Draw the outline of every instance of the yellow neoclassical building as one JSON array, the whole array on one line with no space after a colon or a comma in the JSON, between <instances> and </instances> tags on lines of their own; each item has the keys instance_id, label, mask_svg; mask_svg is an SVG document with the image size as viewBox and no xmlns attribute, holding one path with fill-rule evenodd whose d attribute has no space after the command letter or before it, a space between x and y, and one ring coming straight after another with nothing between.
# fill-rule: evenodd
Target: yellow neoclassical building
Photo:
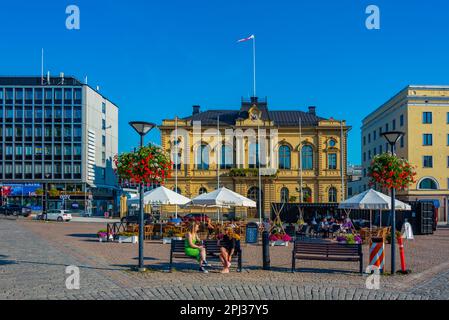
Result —
<instances>
[{"instance_id":1,"label":"yellow neoclassical building","mask_svg":"<svg viewBox=\"0 0 449 320\"><path fill-rule=\"evenodd\" d=\"M192 198L203 193L213 191L219 186L224 186L258 202L261 193L263 215L268 216L271 209L271 203L288 202L339 202L345 197L347 188L347 134L350 129L345 122L317 116L315 107L309 107L308 111L287 111L269 110L266 100L251 99L242 99L241 107L231 110L212 110L202 111L199 106L194 106L191 115L181 118L165 119L160 127L163 149L171 155L174 166L173 177L167 181L167 187L174 189L176 184L180 193ZM258 217L259 209L249 209L247 213L250 217ZM259 192L259 178L261 182L261 192ZM243 210L237 209L237 214Z\"/></svg>"},{"instance_id":2,"label":"yellow neoclassical building","mask_svg":"<svg viewBox=\"0 0 449 320\"><path fill-rule=\"evenodd\" d=\"M449 175L449 86L440 86L410 85L403 89L392 98L371 113L363 120L362 131L362 150L363 174L362 183L359 192L368 188L367 170L374 155L387 151L388 147L385 140L381 135L384 131L402 131L406 134L396 145L397 155L408 160L417 167L417 182L407 190L399 193L398 197L411 201L419 200L434 201L439 208L439 221L446 224L448 220Z\"/></svg>"}]
</instances>

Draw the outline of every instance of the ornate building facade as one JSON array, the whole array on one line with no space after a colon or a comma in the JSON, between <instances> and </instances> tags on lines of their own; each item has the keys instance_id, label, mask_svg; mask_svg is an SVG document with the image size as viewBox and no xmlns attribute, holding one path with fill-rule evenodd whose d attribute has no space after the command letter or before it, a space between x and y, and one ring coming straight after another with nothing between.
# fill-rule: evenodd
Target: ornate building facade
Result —
<instances>
[{"instance_id":1,"label":"ornate building facade","mask_svg":"<svg viewBox=\"0 0 449 320\"><path fill-rule=\"evenodd\" d=\"M253 97L249 100L242 100L241 107L234 110L210 110L202 112L199 106L194 106L191 116L164 120L160 127L162 135L162 146L166 152L171 154L174 165L173 177L168 180L167 187L175 189L176 184L180 193L191 198L223 186L235 191L258 202L261 194L263 215L268 216L271 209L271 203L290 202L319 202L324 203L339 202L347 196L347 134L350 129L344 121L323 118L316 115L316 107L309 107L309 111L270 111L266 102ZM258 216L258 209L249 209L247 213L250 218ZM236 209L238 214L243 209Z\"/></svg>"}]
</instances>

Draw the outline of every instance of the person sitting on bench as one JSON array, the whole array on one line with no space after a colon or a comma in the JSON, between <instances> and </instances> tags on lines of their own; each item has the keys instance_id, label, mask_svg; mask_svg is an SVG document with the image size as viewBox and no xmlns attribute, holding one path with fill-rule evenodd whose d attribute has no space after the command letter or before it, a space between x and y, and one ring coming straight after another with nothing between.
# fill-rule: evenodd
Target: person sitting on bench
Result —
<instances>
[{"instance_id":1,"label":"person sitting on bench","mask_svg":"<svg viewBox=\"0 0 449 320\"><path fill-rule=\"evenodd\" d=\"M220 241L220 247L221 245L220 251L221 251L220 255L220 259L223 265L223 269L220 273L229 273L229 269L231 265L231 263L232 257L236 249L236 240L234 236L233 235L233 229L231 228L227 228L223 237Z\"/></svg>"},{"instance_id":2,"label":"person sitting on bench","mask_svg":"<svg viewBox=\"0 0 449 320\"><path fill-rule=\"evenodd\" d=\"M199 225L195 222L192 222L189 227L188 231L185 238L185 255L196 258L200 266L199 271L205 273L209 272L203 267L208 266L206 259L206 250L204 246L198 244L201 243L197 233L199 229Z\"/></svg>"}]
</instances>

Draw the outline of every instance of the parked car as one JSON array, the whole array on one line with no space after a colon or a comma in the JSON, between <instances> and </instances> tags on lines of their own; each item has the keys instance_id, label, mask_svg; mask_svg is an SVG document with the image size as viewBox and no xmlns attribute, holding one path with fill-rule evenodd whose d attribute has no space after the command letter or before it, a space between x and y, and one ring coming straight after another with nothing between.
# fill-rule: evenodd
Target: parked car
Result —
<instances>
[{"instance_id":1,"label":"parked car","mask_svg":"<svg viewBox=\"0 0 449 320\"><path fill-rule=\"evenodd\" d=\"M23 206L10 204L6 204L8 205L0 206L0 214L7 215L22 216L27 217L31 215L32 211L31 209Z\"/></svg>"},{"instance_id":2,"label":"parked car","mask_svg":"<svg viewBox=\"0 0 449 320\"><path fill-rule=\"evenodd\" d=\"M38 219L45 220L63 222L67 222L72 220L72 216L69 210L63 210L58 209L54 210L48 210L47 213L41 214L43 215L38 216Z\"/></svg>"},{"instance_id":3,"label":"parked car","mask_svg":"<svg viewBox=\"0 0 449 320\"><path fill-rule=\"evenodd\" d=\"M200 222L204 221L206 222L210 221L210 219L207 215L199 213L191 213L186 215L182 218L183 222L187 222L192 221Z\"/></svg>"}]
</instances>

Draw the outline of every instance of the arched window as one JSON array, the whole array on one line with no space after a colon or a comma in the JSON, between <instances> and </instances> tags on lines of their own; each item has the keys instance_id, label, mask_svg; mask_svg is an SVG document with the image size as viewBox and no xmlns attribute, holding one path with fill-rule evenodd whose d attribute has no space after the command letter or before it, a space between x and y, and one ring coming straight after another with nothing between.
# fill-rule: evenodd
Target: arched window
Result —
<instances>
[{"instance_id":1,"label":"arched window","mask_svg":"<svg viewBox=\"0 0 449 320\"><path fill-rule=\"evenodd\" d=\"M328 202L333 203L337 202L337 191L335 187L331 187L330 189L329 187L328 196Z\"/></svg>"},{"instance_id":2,"label":"arched window","mask_svg":"<svg viewBox=\"0 0 449 320\"><path fill-rule=\"evenodd\" d=\"M182 154L180 150L177 153L176 148L173 150L172 151L172 156L173 168L175 171L176 167L179 171L181 168L181 158Z\"/></svg>"},{"instance_id":3,"label":"arched window","mask_svg":"<svg viewBox=\"0 0 449 320\"><path fill-rule=\"evenodd\" d=\"M289 201L289 192L288 188L284 187L281 190L281 194L280 192L281 198L281 203L288 203Z\"/></svg>"},{"instance_id":4,"label":"arched window","mask_svg":"<svg viewBox=\"0 0 449 320\"><path fill-rule=\"evenodd\" d=\"M257 143L251 143L249 146L249 168L258 168L259 166L259 148Z\"/></svg>"},{"instance_id":5,"label":"arched window","mask_svg":"<svg viewBox=\"0 0 449 320\"><path fill-rule=\"evenodd\" d=\"M228 169L232 168L233 162L233 151L231 147L226 145L222 145L221 152L221 161L220 165L221 169Z\"/></svg>"},{"instance_id":6,"label":"arched window","mask_svg":"<svg viewBox=\"0 0 449 320\"><path fill-rule=\"evenodd\" d=\"M307 145L303 147L302 148L302 160L301 158L302 164L302 169L305 170L312 170L313 168L313 149L311 146Z\"/></svg>"},{"instance_id":7,"label":"arched window","mask_svg":"<svg viewBox=\"0 0 449 320\"><path fill-rule=\"evenodd\" d=\"M438 190L438 186L436 181L434 179L430 178L424 178L419 184L418 189L423 190Z\"/></svg>"},{"instance_id":8,"label":"arched window","mask_svg":"<svg viewBox=\"0 0 449 320\"><path fill-rule=\"evenodd\" d=\"M209 168L209 146L205 144L202 144L197 150L197 169L202 170L208 170Z\"/></svg>"},{"instance_id":9,"label":"arched window","mask_svg":"<svg viewBox=\"0 0 449 320\"><path fill-rule=\"evenodd\" d=\"M289 147L285 145L279 147L279 169L291 169L291 151L290 147Z\"/></svg>"},{"instance_id":10,"label":"arched window","mask_svg":"<svg viewBox=\"0 0 449 320\"><path fill-rule=\"evenodd\" d=\"M173 191L179 194L182 194L181 191L182 190L178 187L179 188L173 187L172 191Z\"/></svg>"},{"instance_id":11,"label":"arched window","mask_svg":"<svg viewBox=\"0 0 449 320\"><path fill-rule=\"evenodd\" d=\"M308 203L312 203L312 192L310 188L307 187L302 189L303 201L304 202Z\"/></svg>"},{"instance_id":12,"label":"arched window","mask_svg":"<svg viewBox=\"0 0 449 320\"><path fill-rule=\"evenodd\" d=\"M207 189L203 187L202 186L199 190L199 195L201 195L207 193Z\"/></svg>"}]
</instances>

